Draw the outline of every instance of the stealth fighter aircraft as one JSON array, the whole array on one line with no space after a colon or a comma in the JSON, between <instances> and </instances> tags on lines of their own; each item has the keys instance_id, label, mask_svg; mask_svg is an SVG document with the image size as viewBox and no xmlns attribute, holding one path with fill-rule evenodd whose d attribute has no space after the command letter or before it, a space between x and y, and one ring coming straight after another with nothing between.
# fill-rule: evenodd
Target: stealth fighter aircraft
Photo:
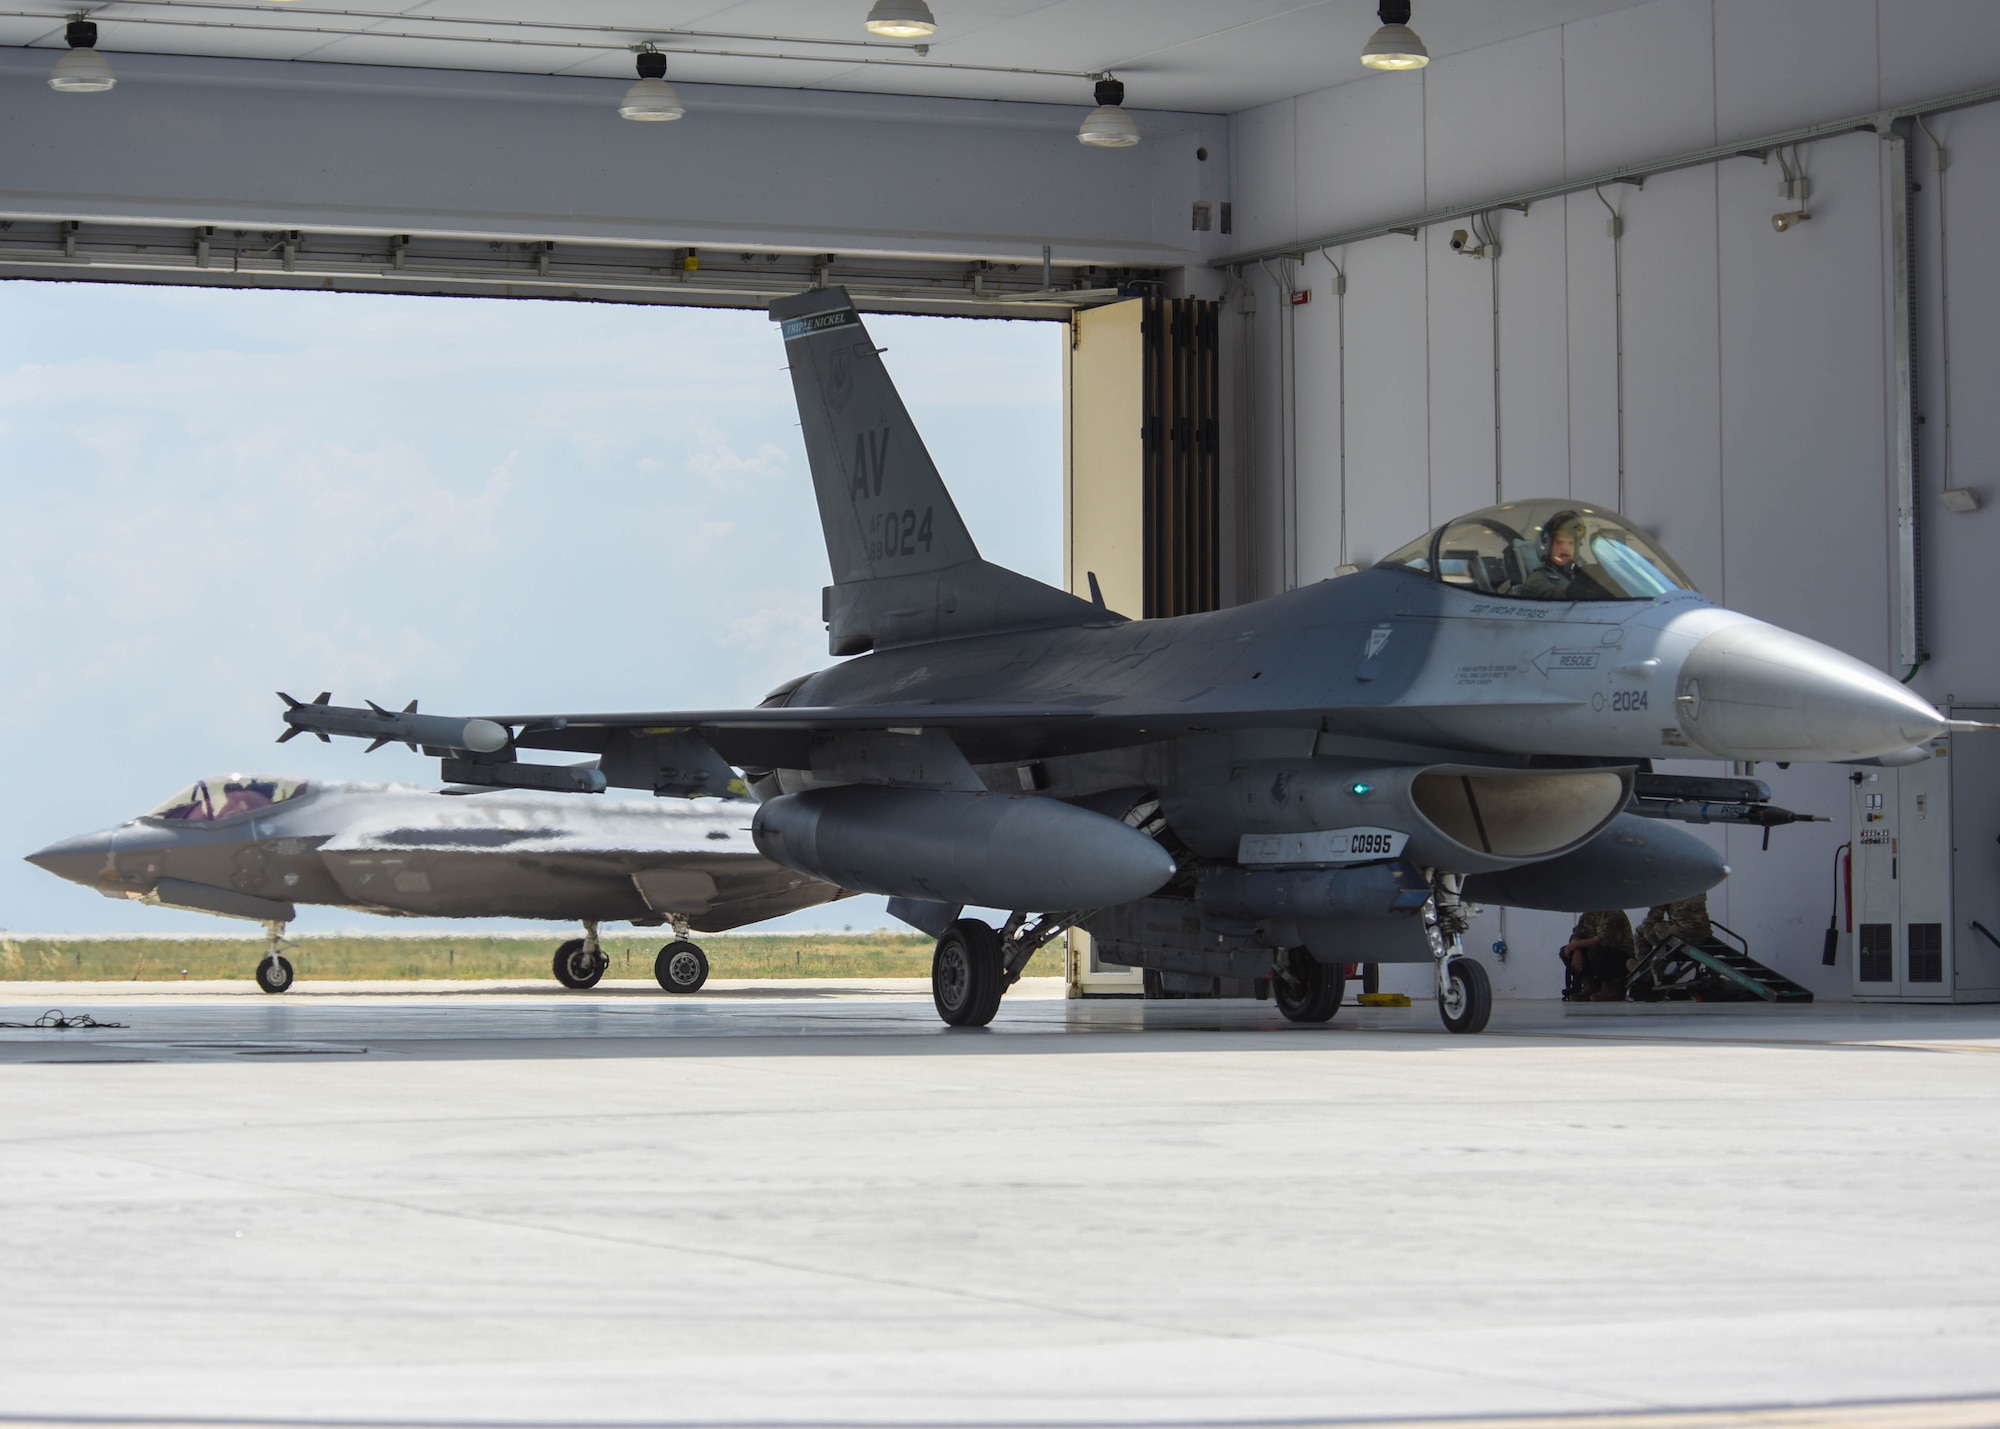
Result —
<instances>
[{"instance_id":1,"label":"stealth fighter aircraft","mask_svg":"<svg viewBox=\"0 0 2000 1429\"><path fill-rule=\"evenodd\" d=\"M592 804L559 795L491 792L475 798L446 798L414 787L333 783L234 775L199 781L154 809L113 829L64 840L28 857L37 866L110 896L263 922L272 942L255 975L265 992L285 992L295 977L282 938L302 902L389 915L579 920L585 936L562 943L554 955L553 973L567 988L593 987L609 965L597 941L599 923L621 919L637 926L672 925L675 937L658 951L654 973L668 993L693 993L708 977L707 958L688 932L726 930L846 896L818 879L772 864L754 848L749 829L752 805L743 799L669 800L660 804Z\"/></svg>"},{"instance_id":2,"label":"stealth fighter aircraft","mask_svg":"<svg viewBox=\"0 0 2000 1429\"><path fill-rule=\"evenodd\" d=\"M1134 621L981 559L846 292L831 287L776 302L833 574L822 605L837 665L783 685L754 710L491 716L433 744L450 777L591 787L599 772L517 762L520 749L596 752L609 782L647 788L653 739L701 741L752 776L755 843L777 864L846 888L890 895L900 916L934 934L933 999L947 1024L985 1024L1036 948L1072 925L1089 931L1099 958L1179 979L1263 985L1289 1018L1321 1022L1339 1007L1345 963L1435 960L1440 1014L1453 1032L1479 1031L1491 1010L1487 975L1461 948L1474 902L1570 910L1664 903L1712 886L1728 872L1710 848L1669 821L1789 822L1757 781L1656 775L1654 759L1862 761L1905 758L1949 723L1904 687L1844 653L1708 602L1664 551L1613 512L1570 501L1516 501L1445 523L1366 571L1213 613ZM295 706L285 719L296 730L407 738L391 713ZM960 916L965 904L1014 910L1002 928Z\"/></svg>"}]
</instances>

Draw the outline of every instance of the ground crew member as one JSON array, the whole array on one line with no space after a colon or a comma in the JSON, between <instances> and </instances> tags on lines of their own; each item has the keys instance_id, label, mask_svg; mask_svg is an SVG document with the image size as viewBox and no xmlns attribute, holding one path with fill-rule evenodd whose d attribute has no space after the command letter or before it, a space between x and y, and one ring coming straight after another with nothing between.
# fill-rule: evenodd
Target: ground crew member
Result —
<instances>
[{"instance_id":1,"label":"ground crew member","mask_svg":"<svg viewBox=\"0 0 2000 1429\"><path fill-rule=\"evenodd\" d=\"M1628 964L1634 956L1634 933L1628 917L1624 910L1605 910L1581 914L1560 954L1566 969L1564 1001L1623 1001Z\"/></svg>"},{"instance_id":2,"label":"ground crew member","mask_svg":"<svg viewBox=\"0 0 2000 1429\"><path fill-rule=\"evenodd\" d=\"M1705 892L1685 899L1651 908L1639 928L1637 938L1639 959L1650 956L1675 939L1697 947L1713 936Z\"/></svg>"}]
</instances>

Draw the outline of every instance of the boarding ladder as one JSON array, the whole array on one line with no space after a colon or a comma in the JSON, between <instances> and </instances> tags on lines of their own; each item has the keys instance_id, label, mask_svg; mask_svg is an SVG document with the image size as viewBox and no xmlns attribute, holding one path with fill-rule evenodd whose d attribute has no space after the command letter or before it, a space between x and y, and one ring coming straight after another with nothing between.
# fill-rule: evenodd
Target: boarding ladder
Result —
<instances>
[{"instance_id":1,"label":"boarding ladder","mask_svg":"<svg viewBox=\"0 0 2000 1429\"><path fill-rule=\"evenodd\" d=\"M1814 993L1749 956L1746 941L1725 926L1711 921L1711 936L1697 944L1673 937L1641 960L1628 976L1625 996L1636 1001L1745 1001L1755 999L1773 1003L1811 1003Z\"/></svg>"}]
</instances>

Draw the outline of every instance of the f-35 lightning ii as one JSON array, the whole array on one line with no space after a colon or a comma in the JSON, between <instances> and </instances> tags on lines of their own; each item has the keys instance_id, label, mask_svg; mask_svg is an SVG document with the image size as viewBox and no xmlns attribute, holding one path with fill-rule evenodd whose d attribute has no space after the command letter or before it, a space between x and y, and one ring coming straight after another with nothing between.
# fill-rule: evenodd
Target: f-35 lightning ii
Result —
<instances>
[{"instance_id":1,"label":"f-35 lightning ii","mask_svg":"<svg viewBox=\"0 0 2000 1429\"><path fill-rule=\"evenodd\" d=\"M236 774L199 781L147 813L109 830L63 840L27 857L39 867L110 896L263 922L271 940L255 977L265 992L284 992L295 978L282 935L302 902L394 916L509 917L581 921L585 936L562 943L553 957L554 976L570 989L594 986L609 966L597 940L600 921L672 926L675 937L655 957L655 977L668 993L696 992L709 974L705 953L687 934L742 926L846 896L821 881L772 864L755 849L748 831L751 803L741 798L596 805L560 795L498 792L467 799L405 786L329 783Z\"/></svg>"},{"instance_id":2,"label":"f-35 lightning ii","mask_svg":"<svg viewBox=\"0 0 2000 1429\"><path fill-rule=\"evenodd\" d=\"M849 889L891 895L893 912L937 937L932 983L937 1012L952 1026L984 1025L1035 949L1072 925L1089 931L1100 959L1174 975L1261 981L1292 1020L1325 1021L1340 1005L1344 963L1435 960L1440 1014L1452 1032L1478 1032L1490 1015L1490 982L1461 944L1475 902L1570 911L1665 902L1711 887L1728 872L1711 848L1667 820L1789 823L1757 780L1659 776L1654 758L1840 762L1907 758L1950 723L1910 691L1849 655L1706 601L1668 555L1614 512L1572 501L1517 501L1446 522L1366 571L1213 613L1134 620L981 559L846 292L834 287L776 301L832 570L822 610L838 664L780 687L756 709L487 717L473 743L431 750L495 783L588 775L515 762L522 748L598 752L610 782L647 787L646 730L705 743L751 777L756 845L778 864ZM370 733L367 713L293 707L292 730ZM1002 929L960 916L965 904L1013 910Z\"/></svg>"}]
</instances>

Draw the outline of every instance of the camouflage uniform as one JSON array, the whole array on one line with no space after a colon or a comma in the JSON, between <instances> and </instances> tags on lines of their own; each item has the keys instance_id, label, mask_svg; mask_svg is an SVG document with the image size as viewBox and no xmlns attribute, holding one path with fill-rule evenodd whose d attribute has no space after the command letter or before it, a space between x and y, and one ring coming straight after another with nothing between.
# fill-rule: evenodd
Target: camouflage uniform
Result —
<instances>
[{"instance_id":1,"label":"camouflage uniform","mask_svg":"<svg viewBox=\"0 0 2000 1429\"><path fill-rule=\"evenodd\" d=\"M1705 893L1668 904L1656 906L1649 910L1638 931L1638 944L1641 954L1650 954L1673 938L1698 946L1709 938L1712 932Z\"/></svg>"},{"instance_id":2,"label":"camouflage uniform","mask_svg":"<svg viewBox=\"0 0 2000 1429\"><path fill-rule=\"evenodd\" d=\"M1622 998L1628 962L1634 957L1634 933L1627 914L1622 910L1603 910L1581 914L1572 929L1571 941L1594 938L1598 940L1595 946L1582 950L1582 968L1576 970L1565 957L1566 978L1565 997L1573 1000Z\"/></svg>"}]
</instances>

